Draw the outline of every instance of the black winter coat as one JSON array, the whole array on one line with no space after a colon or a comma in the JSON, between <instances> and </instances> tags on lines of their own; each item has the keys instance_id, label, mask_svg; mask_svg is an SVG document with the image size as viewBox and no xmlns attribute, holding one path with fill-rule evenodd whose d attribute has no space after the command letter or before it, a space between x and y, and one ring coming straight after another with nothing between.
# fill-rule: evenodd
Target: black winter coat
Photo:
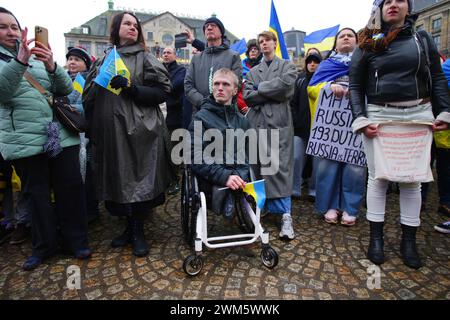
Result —
<instances>
[{"instance_id":1,"label":"black winter coat","mask_svg":"<svg viewBox=\"0 0 450 320\"><path fill-rule=\"evenodd\" d=\"M167 109L166 125L170 128L174 127L179 128L182 126L183 116L183 108L184 86L184 80L186 73L186 68L180 65L175 61L169 64L163 64L167 69L169 73L172 86L173 90L168 96L166 101Z\"/></svg>"},{"instance_id":2,"label":"black winter coat","mask_svg":"<svg viewBox=\"0 0 450 320\"><path fill-rule=\"evenodd\" d=\"M245 131L249 129L250 125L248 121L238 110L237 105L231 105L225 106L217 103L211 99L207 99L201 106L200 111L195 114L189 128L192 139L191 145L192 147L192 155L193 163L191 167L197 177L201 178L214 185L225 186L229 176L236 175L240 176L244 181L248 182L250 177L249 172L250 168L247 161L248 157L246 156L245 164L237 164L238 160L238 154L236 137L234 140L234 164L226 164L226 129L241 129ZM194 144L196 140L202 143L202 152L212 142L208 141L203 141L202 137L207 129L216 129L221 132L223 139L223 164L214 163L210 164L205 164L206 159L202 159L202 164L195 164L195 148ZM201 136L195 136L194 126L196 122L200 122L202 126Z\"/></svg>"},{"instance_id":3,"label":"black winter coat","mask_svg":"<svg viewBox=\"0 0 450 320\"><path fill-rule=\"evenodd\" d=\"M297 79L293 98L290 102L291 109L293 121L294 131L294 135L305 139L309 138L311 126L311 117L309 101L308 95L307 88L312 77L312 74L303 73L299 75Z\"/></svg>"},{"instance_id":4,"label":"black winter coat","mask_svg":"<svg viewBox=\"0 0 450 320\"><path fill-rule=\"evenodd\" d=\"M407 21L403 29L385 52L378 53L356 49L353 55L350 71L350 96L353 115L355 119L362 116L367 116L366 110L365 95L369 104L382 104L390 102L408 101L431 97L433 102L433 108L436 114L445 111L450 111L447 83L441 67L438 51L434 42L426 32L416 36L411 21ZM430 66L427 68L427 58L422 43L426 41L428 47ZM430 91L430 81L432 87Z\"/></svg>"}]
</instances>

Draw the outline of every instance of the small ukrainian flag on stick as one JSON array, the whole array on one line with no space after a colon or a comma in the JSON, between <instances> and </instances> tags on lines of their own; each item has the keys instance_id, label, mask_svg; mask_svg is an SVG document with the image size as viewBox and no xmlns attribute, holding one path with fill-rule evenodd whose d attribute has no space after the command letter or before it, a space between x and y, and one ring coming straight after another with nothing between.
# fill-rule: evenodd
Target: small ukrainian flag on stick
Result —
<instances>
[{"instance_id":1,"label":"small ukrainian flag on stick","mask_svg":"<svg viewBox=\"0 0 450 320\"><path fill-rule=\"evenodd\" d=\"M265 202L266 198L265 187L265 180L258 180L260 181L256 181L249 183L247 183L243 190L245 193L253 197L258 207L261 211L264 207Z\"/></svg>"},{"instance_id":2,"label":"small ukrainian flag on stick","mask_svg":"<svg viewBox=\"0 0 450 320\"><path fill-rule=\"evenodd\" d=\"M74 90L82 94L84 89L85 84L85 80L81 74L79 73L78 73L74 80L73 85Z\"/></svg>"},{"instance_id":3,"label":"small ukrainian flag on stick","mask_svg":"<svg viewBox=\"0 0 450 320\"><path fill-rule=\"evenodd\" d=\"M113 89L110 85L112 78L117 75L120 75L126 78L130 81L131 77L130 72L114 46L114 47L108 55L100 68L99 73L95 79L94 82L115 94L118 95L121 93L122 89Z\"/></svg>"}]
</instances>

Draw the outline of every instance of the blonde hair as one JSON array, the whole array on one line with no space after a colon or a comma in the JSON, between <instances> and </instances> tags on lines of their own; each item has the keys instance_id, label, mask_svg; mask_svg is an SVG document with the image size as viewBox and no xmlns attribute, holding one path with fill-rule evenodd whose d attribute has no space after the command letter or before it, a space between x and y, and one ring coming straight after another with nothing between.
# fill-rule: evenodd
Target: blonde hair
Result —
<instances>
[{"instance_id":1,"label":"blonde hair","mask_svg":"<svg viewBox=\"0 0 450 320\"><path fill-rule=\"evenodd\" d=\"M232 83L236 86L234 87L239 88L239 80L235 73L229 69L227 68L221 68L214 73L213 78L213 80L216 76L221 75L230 76L232 79Z\"/></svg>"}]
</instances>

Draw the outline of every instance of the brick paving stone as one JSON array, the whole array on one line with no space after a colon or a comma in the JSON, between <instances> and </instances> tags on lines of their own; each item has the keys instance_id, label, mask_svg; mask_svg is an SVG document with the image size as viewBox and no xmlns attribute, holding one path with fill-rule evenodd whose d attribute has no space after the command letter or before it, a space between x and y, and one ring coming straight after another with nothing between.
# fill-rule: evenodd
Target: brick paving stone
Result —
<instances>
[{"instance_id":1,"label":"brick paving stone","mask_svg":"<svg viewBox=\"0 0 450 320\"><path fill-rule=\"evenodd\" d=\"M245 286L245 291L244 291L246 296L249 297L258 297L259 295L259 288L256 286L247 286L246 288Z\"/></svg>"}]
</instances>

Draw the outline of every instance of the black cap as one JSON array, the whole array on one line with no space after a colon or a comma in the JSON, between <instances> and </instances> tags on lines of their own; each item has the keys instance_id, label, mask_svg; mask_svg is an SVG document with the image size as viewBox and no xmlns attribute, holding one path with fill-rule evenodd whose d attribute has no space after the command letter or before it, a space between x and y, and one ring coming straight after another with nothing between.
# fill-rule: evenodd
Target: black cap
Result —
<instances>
[{"instance_id":1,"label":"black cap","mask_svg":"<svg viewBox=\"0 0 450 320\"><path fill-rule=\"evenodd\" d=\"M207 24L211 23L216 24L219 28L221 32L223 38L225 34L225 28L222 22L217 18L213 16L213 17L208 18L205 22L203 26L203 32L205 32L206 26Z\"/></svg>"},{"instance_id":2,"label":"black cap","mask_svg":"<svg viewBox=\"0 0 450 320\"><path fill-rule=\"evenodd\" d=\"M323 60L321 55L317 53L312 53L308 55L305 60L305 64L307 65L310 61L314 60L318 63L319 63Z\"/></svg>"},{"instance_id":3,"label":"black cap","mask_svg":"<svg viewBox=\"0 0 450 320\"><path fill-rule=\"evenodd\" d=\"M85 63L88 70L90 69L92 63L92 59L90 55L83 49L78 47L70 47L68 48L68 52L66 55L66 59L67 59L71 56L75 56L81 58Z\"/></svg>"}]
</instances>

